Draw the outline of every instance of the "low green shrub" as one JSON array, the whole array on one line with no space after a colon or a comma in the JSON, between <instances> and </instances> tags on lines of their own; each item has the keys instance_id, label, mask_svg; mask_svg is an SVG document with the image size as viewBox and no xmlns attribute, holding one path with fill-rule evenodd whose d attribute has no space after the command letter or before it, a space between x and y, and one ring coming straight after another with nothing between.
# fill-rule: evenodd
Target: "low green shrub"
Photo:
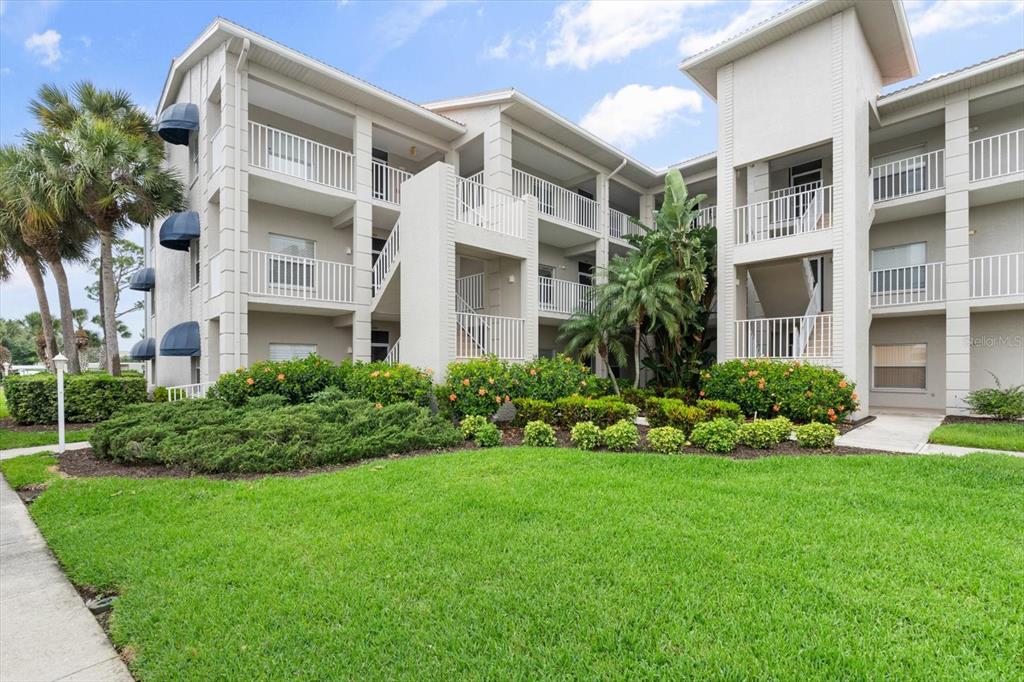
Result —
<instances>
[{"instance_id":1,"label":"low green shrub","mask_svg":"<svg viewBox=\"0 0 1024 682\"><path fill-rule=\"evenodd\" d=\"M680 399L664 398L651 398L647 404L647 416L649 424L653 427L670 426L680 429L687 435L691 433L695 425L708 420L708 414L702 409L692 405L688 405Z\"/></svg>"},{"instance_id":2,"label":"low green shrub","mask_svg":"<svg viewBox=\"0 0 1024 682\"><path fill-rule=\"evenodd\" d=\"M788 440L793 430L793 424L788 418L781 416L766 421L774 429L777 442L782 442Z\"/></svg>"},{"instance_id":3,"label":"low green shrub","mask_svg":"<svg viewBox=\"0 0 1024 682\"><path fill-rule=\"evenodd\" d=\"M570 439L577 447L586 450L594 450L601 446L603 441L601 429L592 422L587 421L577 423L573 426L570 432Z\"/></svg>"},{"instance_id":4,"label":"low green shrub","mask_svg":"<svg viewBox=\"0 0 1024 682\"><path fill-rule=\"evenodd\" d=\"M780 440L778 433L779 429L768 420L760 419L740 424L738 432L739 442L749 447L759 449L769 449L779 444Z\"/></svg>"},{"instance_id":5,"label":"low green shrub","mask_svg":"<svg viewBox=\"0 0 1024 682\"><path fill-rule=\"evenodd\" d=\"M328 360L314 354L303 358L284 361L259 361L248 367L221 375L208 393L209 397L222 399L233 407L243 406L250 397L267 394L282 395L288 404L297 404L309 402L313 395L331 386L341 386L345 370Z\"/></svg>"},{"instance_id":6,"label":"low green shrub","mask_svg":"<svg viewBox=\"0 0 1024 682\"><path fill-rule=\"evenodd\" d=\"M784 362L765 360L733 360L715 365L702 374L702 391L705 398L731 401L737 404L745 415L766 417L778 415L785 416L795 422L834 422L841 421L857 410L858 403L854 385L839 371L831 368L794 361Z\"/></svg>"},{"instance_id":7,"label":"low green shrub","mask_svg":"<svg viewBox=\"0 0 1024 682\"><path fill-rule=\"evenodd\" d=\"M477 427L473 435L473 439L477 446L483 448L495 447L500 445L502 441L502 434L496 425L488 421L481 426Z\"/></svg>"},{"instance_id":8,"label":"low green shrub","mask_svg":"<svg viewBox=\"0 0 1024 682\"><path fill-rule=\"evenodd\" d=\"M677 453L686 445L687 441L686 434L681 430L671 426L663 426L655 428L649 430L647 434L647 441L651 450L665 454L670 454Z\"/></svg>"},{"instance_id":9,"label":"low green shrub","mask_svg":"<svg viewBox=\"0 0 1024 682\"><path fill-rule=\"evenodd\" d=\"M797 441L800 446L806 448L827 448L832 447L839 432L835 427L829 424L819 423L809 423L797 427L795 430Z\"/></svg>"},{"instance_id":10,"label":"low green shrub","mask_svg":"<svg viewBox=\"0 0 1024 682\"><path fill-rule=\"evenodd\" d=\"M557 445L557 441L554 430L551 426L544 422L535 420L526 424L523 434L523 441L524 445L535 447L553 447Z\"/></svg>"},{"instance_id":11,"label":"low green shrub","mask_svg":"<svg viewBox=\"0 0 1024 682\"><path fill-rule=\"evenodd\" d=\"M469 415L461 420L459 427L460 433L464 439L469 439L473 437L479 429L484 427L490 422L486 417L475 415Z\"/></svg>"},{"instance_id":12,"label":"low green shrub","mask_svg":"<svg viewBox=\"0 0 1024 682\"><path fill-rule=\"evenodd\" d=\"M637 428L633 422L623 419L611 425L604 430L602 435L605 444L610 450L621 451L635 450L639 442L639 433Z\"/></svg>"},{"instance_id":13,"label":"low green shrub","mask_svg":"<svg viewBox=\"0 0 1024 682\"><path fill-rule=\"evenodd\" d=\"M152 398L153 402L167 402L168 398L168 391L166 387L161 386L157 386L153 388Z\"/></svg>"},{"instance_id":14,"label":"low green shrub","mask_svg":"<svg viewBox=\"0 0 1024 682\"><path fill-rule=\"evenodd\" d=\"M248 399L245 406L249 409L277 409L283 407L287 404L284 396L276 394L262 394L264 395L253 396Z\"/></svg>"},{"instance_id":15,"label":"low green shrub","mask_svg":"<svg viewBox=\"0 0 1024 682\"><path fill-rule=\"evenodd\" d=\"M583 421L591 421L600 426L607 426L624 419L633 420L638 413L637 407L612 396L597 398L590 398L574 395L551 402L525 398L514 401L516 409L516 424L521 426L533 420L545 421L567 429L576 423Z\"/></svg>"},{"instance_id":16,"label":"low green shrub","mask_svg":"<svg viewBox=\"0 0 1024 682\"><path fill-rule=\"evenodd\" d=\"M126 406L146 402L148 398L145 377L137 372L126 372L116 377L102 372L88 372L76 375L65 374L65 420L69 423L85 423L102 421ZM57 421L57 395L55 374L40 373L33 375L11 375L4 380L4 388L7 404L12 418L19 424L51 424Z\"/></svg>"},{"instance_id":17,"label":"low green shrub","mask_svg":"<svg viewBox=\"0 0 1024 682\"><path fill-rule=\"evenodd\" d=\"M557 418L554 403L548 401L525 398L519 398L514 401L514 405L516 410L515 419L516 426L525 426L528 422L537 420L556 424Z\"/></svg>"},{"instance_id":18,"label":"low green shrub","mask_svg":"<svg viewBox=\"0 0 1024 682\"><path fill-rule=\"evenodd\" d=\"M339 386L331 385L313 394L310 398L310 402L317 403L326 403L348 399L348 396Z\"/></svg>"},{"instance_id":19,"label":"low green shrub","mask_svg":"<svg viewBox=\"0 0 1024 682\"><path fill-rule=\"evenodd\" d=\"M639 388L629 387L621 390L620 396L622 400L630 404L634 405L640 409L645 409L648 401L653 398L660 397L654 389L650 388Z\"/></svg>"},{"instance_id":20,"label":"low green shrub","mask_svg":"<svg viewBox=\"0 0 1024 682\"><path fill-rule=\"evenodd\" d=\"M691 443L696 446L712 452L730 452L735 449L739 438L739 424L731 419L719 418L714 420L700 423L695 426L690 436Z\"/></svg>"},{"instance_id":21,"label":"low green shrub","mask_svg":"<svg viewBox=\"0 0 1024 682\"><path fill-rule=\"evenodd\" d=\"M710 420L721 417L737 420L741 419L743 415L739 405L733 402L725 400L698 399L694 405L705 412L708 420Z\"/></svg>"},{"instance_id":22,"label":"low green shrub","mask_svg":"<svg viewBox=\"0 0 1024 682\"><path fill-rule=\"evenodd\" d=\"M231 472L254 473L282 471L347 462L369 457L451 446L462 441L459 432L448 420L431 415L428 409L409 402L381 406L362 400L339 400L263 409L235 408L217 399L200 399L128 407L94 429L90 441L97 456L123 463L153 463L181 467L194 472Z\"/></svg>"},{"instance_id":23,"label":"low green shrub","mask_svg":"<svg viewBox=\"0 0 1024 682\"><path fill-rule=\"evenodd\" d=\"M343 389L351 398L358 398L385 405L408 401L421 405L428 405L433 391L433 384L429 373L405 364L391 364L382 362L370 363L342 363L349 366L342 368L343 380Z\"/></svg>"},{"instance_id":24,"label":"low green shrub","mask_svg":"<svg viewBox=\"0 0 1024 682\"><path fill-rule=\"evenodd\" d=\"M1002 420L1014 420L1024 417L1024 385L1003 388L997 378L993 377L997 386L993 388L986 388L973 391L966 396L965 401L974 413L991 417Z\"/></svg>"}]
</instances>

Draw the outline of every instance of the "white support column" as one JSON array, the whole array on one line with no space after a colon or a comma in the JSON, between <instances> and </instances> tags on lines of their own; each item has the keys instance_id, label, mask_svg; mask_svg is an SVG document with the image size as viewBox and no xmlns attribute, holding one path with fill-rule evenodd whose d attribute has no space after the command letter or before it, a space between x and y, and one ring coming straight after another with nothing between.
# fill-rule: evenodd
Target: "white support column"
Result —
<instances>
[{"instance_id":1,"label":"white support column","mask_svg":"<svg viewBox=\"0 0 1024 682\"><path fill-rule=\"evenodd\" d=\"M655 220L655 201L653 193L645 193L640 196L639 215L637 216L641 223L653 227Z\"/></svg>"},{"instance_id":2,"label":"white support column","mask_svg":"<svg viewBox=\"0 0 1024 682\"><path fill-rule=\"evenodd\" d=\"M750 165L747 171L747 198L746 203L750 204L768 200L770 196L770 164L766 161L757 161Z\"/></svg>"},{"instance_id":3,"label":"white support column","mask_svg":"<svg viewBox=\"0 0 1024 682\"><path fill-rule=\"evenodd\" d=\"M969 411L963 400L970 390L970 348L971 334L969 271L969 127L969 93L962 92L947 97L945 111L945 172L946 176L945 235L946 337L945 376L946 391L945 405L947 414L965 414Z\"/></svg>"},{"instance_id":4,"label":"white support column","mask_svg":"<svg viewBox=\"0 0 1024 682\"><path fill-rule=\"evenodd\" d=\"M527 245L527 256L522 262L521 314L524 318L525 335L524 344L524 353L527 360L537 356L539 349L539 301L538 266L539 252L537 199L528 194L523 215L524 224L523 229Z\"/></svg>"},{"instance_id":5,"label":"white support column","mask_svg":"<svg viewBox=\"0 0 1024 682\"><path fill-rule=\"evenodd\" d=\"M512 133L511 126L503 120L500 111L495 109L496 119L484 129L484 176L486 185L507 191L512 191Z\"/></svg>"},{"instance_id":6,"label":"white support column","mask_svg":"<svg viewBox=\"0 0 1024 682\"><path fill-rule=\"evenodd\" d=\"M733 162L733 65L718 70L718 130L718 169L717 174L718 202L718 235L717 266L719 294L717 301L717 361L722 362L735 357L734 323L736 319L737 284L738 280L734 265L735 232L734 221L736 175Z\"/></svg>"},{"instance_id":7,"label":"white support column","mask_svg":"<svg viewBox=\"0 0 1024 682\"><path fill-rule=\"evenodd\" d=\"M356 200L353 210L353 264L355 268L355 288L357 301L367 301L371 300L372 242L372 154L373 138L372 121L366 112L357 109L354 126L353 142ZM352 315L352 358L358 361L369 361L371 357L371 315L368 307L361 307ZM403 238L406 233L403 229Z\"/></svg>"}]
</instances>

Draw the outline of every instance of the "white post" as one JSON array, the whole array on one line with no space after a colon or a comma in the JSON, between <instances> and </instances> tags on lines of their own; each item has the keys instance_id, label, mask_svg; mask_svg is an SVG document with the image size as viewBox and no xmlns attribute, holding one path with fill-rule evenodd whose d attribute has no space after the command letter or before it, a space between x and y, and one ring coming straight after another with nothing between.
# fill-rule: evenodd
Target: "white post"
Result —
<instances>
[{"instance_id":1,"label":"white post","mask_svg":"<svg viewBox=\"0 0 1024 682\"><path fill-rule=\"evenodd\" d=\"M64 402L64 373L69 359L61 353L53 358L56 373L57 383L57 408L58 412L57 416L58 426L58 453L63 453L65 450L65 425Z\"/></svg>"}]
</instances>

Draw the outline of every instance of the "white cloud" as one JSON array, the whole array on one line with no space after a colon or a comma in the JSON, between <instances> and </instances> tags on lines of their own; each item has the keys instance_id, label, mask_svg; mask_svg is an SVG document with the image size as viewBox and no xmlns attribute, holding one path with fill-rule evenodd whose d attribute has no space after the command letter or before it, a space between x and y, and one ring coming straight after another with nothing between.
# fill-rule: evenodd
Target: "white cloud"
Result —
<instances>
[{"instance_id":1,"label":"white cloud","mask_svg":"<svg viewBox=\"0 0 1024 682\"><path fill-rule=\"evenodd\" d=\"M719 44L739 34L757 24L773 16L789 5L793 4L792 0L753 0L747 5L745 10L732 16L727 24L721 28L704 32L689 31L685 32L680 42L679 49L683 56L692 55Z\"/></svg>"},{"instance_id":2,"label":"white cloud","mask_svg":"<svg viewBox=\"0 0 1024 682\"><path fill-rule=\"evenodd\" d=\"M80 42L83 44L86 49L91 48L93 42L91 37L83 35L79 37Z\"/></svg>"},{"instance_id":3,"label":"white cloud","mask_svg":"<svg viewBox=\"0 0 1024 682\"><path fill-rule=\"evenodd\" d=\"M400 3L393 9L382 15L376 27L378 46L384 51L398 48L407 42L423 25L428 19L443 9L447 4L446 0L429 0L418 3Z\"/></svg>"},{"instance_id":4,"label":"white cloud","mask_svg":"<svg viewBox=\"0 0 1024 682\"><path fill-rule=\"evenodd\" d=\"M48 29L42 33L34 33L25 40L24 46L29 53L39 59L39 63L45 66L55 66L62 56L61 47L61 34L52 29Z\"/></svg>"},{"instance_id":5,"label":"white cloud","mask_svg":"<svg viewBox=\"0 0 1024 682\"><path fill-rule=\"evenodd\" d=\"M506 33L499 43L486 49L484 53L484 57L490 59L508 59L512 43L511 34Z\"/></svg>"},{"instance_id":6,"label":"white cloud","mask_svg":"<svg viewBox=\"0 0 1024 682\"><path fill-rule=\"evenodd\" d=\"M588 111L581 121L581 126L611 143L628 149L640 142L656 137L685 112L700 113L704 107L701 97L696 91L672 86L655 87L647 85L630 84L613 93L607 94Z\"/></svg>"},{"instance_id":7,"label":"white cloud","mask_svg":"<svg viewBox=\"0 0 1024 682\"><path fill-rule=\"evenodd\" d=\"M1024 13L1024 0L937 0L930 2L919 1L906 3L912 33L916 38L949 30L957 30L981 24L995 24Z\"/></svg>"},{"instance_id":8,"label":"white cloud","mask_svg":"<svg viewBox=\"0 0 1024 682\"><path fill-rule=\"evenodd\" d=\"M550 67L566 64L581 69L586 69L598 63L620 61L635 51L667 38L681 30L687 11L695 7L709 4L715 0L689 0L685 2L646 1L618 2L592 0L586 3L565 2L556 9L551 25L556 34L548 43L545 63Z\"/></svg>"}]
</instances>

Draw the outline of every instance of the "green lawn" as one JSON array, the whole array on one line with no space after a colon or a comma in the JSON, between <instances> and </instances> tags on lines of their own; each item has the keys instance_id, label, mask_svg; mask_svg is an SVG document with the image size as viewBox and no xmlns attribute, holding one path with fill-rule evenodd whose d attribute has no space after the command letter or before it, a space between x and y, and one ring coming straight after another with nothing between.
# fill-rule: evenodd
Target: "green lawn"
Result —
<instances>
[{"instance_id":1,"label":"green lawn","mask_svg":"<svg viewBox=\"0 0 1024 682\"><path fill-rule=\"evenodd\" d=\"M1024 423L993 422L991 423L960 423L944 424L932 431L929 437L930 442L940 444L978 448L1019 451L1024 451Z\"/></svg>"},{"instance_id":2,"label":"green lawn","mask_svg":"<svg viewBox=\"0 0 1024 682\"><path fill-rule=\"evenodd\" d=\"M56 445L58 441L57 431L16 431L0 428L0 450L6 449L46 445ZM91 428L71 430L65 430L65 443L85 441L89 440L91 433Z\"/></svg>"},{"instance_id":3,"label":"green lawn","mask_svg":"<svg viewBox=\"0 0 1024 682\"><path fill-rule=\"evenodd\" d=\"M10 416L9 410L6 401L4 389L0 386L0 419L4 419Z\"/></svg>"},{"instance_id":4,"label":"green lawn","mask_svg":"<svg viewBox=\"0 0 1024 682\"><path fill-rule=\"evenodd\" d=\"M48 468L56 464L56 457L51 453L39 453L0 461L0 471L11 486L15 488L19 488L29 485L47 483L57 476Z\"/></svg>"},{"instance_id":5,"label":"green lawn","mask_svg":"<svg viewBox=\"0 0 1024 682\"><path fill-rule=\"evenodd\" d=\"M303 478L276 477L251 481L58 479L29 509L73 582L120 592L111 622L114 643L130 652L138 679L745 679L1019 679L1024 668L1024 461L999 455L952 457L780 457L753 461L519 448L473 451L369 463L349 470Z\"/></svg>"}]
</instances>

